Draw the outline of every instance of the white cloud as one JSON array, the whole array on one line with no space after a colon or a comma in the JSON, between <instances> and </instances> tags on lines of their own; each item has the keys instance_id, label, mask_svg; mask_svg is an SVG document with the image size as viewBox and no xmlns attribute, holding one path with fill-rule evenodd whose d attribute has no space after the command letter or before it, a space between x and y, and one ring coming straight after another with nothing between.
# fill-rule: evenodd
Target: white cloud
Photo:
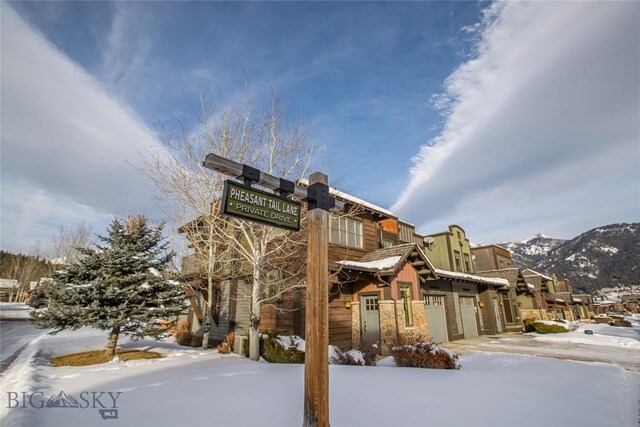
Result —
<instances>
[{"instance_id":1,"label":"white cloud","mask_svg":"<svg viewBox=\"0 0 640 427\"><path fill-rule=\"evenodd\" d=\"M101 221L104 215L150 214L154 209L150 196L154 186L134 169L141 162L139 153L160 147L154 134L127 108L107 95L99 83L21 19L6 2L2 6L1 131L2 153L2 244L5 249L24 250L36 239L45 239L51 234L46 225L56 228L58 222L70 226L69 221Z\"/></svg>"},{"instance_id":2,"label":"white cloud","mask_svg":"<svg viewBox=\"0 0 640 427\"><path fill-rule=\"evenodd\" d=\"M472 239L487 242L522 238L540 231L569 238L591 227L611 222L640 219L640 29L640 5L636 2L503 2L491 5L480 28L476 55L457 69L446 81L446 93L436 101L447 110L444 130L414 157L408 185L391 209L415 224L424 232L435 232L457 222L467 229Z\"/></svg>"}]
</instances>

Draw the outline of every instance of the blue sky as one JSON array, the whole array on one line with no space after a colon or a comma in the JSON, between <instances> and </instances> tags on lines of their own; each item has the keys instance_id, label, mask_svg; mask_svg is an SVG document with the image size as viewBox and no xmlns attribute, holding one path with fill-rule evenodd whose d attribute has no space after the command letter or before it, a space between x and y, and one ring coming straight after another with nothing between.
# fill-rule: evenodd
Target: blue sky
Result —
<instances>
[{"instance_id":1,"label":"blue sky","mask_svg":"<svg viewBox=\"0 0 640 427\"><path fill-rule=\"evenodd\" d=\"M190 116L189 99L201 84L226 103L238 98L244 77L257 94L267 96L274 87L295 116L303 111L317 141L326 147L331 160L331 177L346 191L398 213L424 233L440 232L453 222L464 226L472 240L483 243L522 239L539 232L565 238L605 223L640 220L640 116L639 3L580 3L394 2L390 3L190 2L23 2L2 4L2 249L27 251L35 240L46 241L60 224L70 226L84 220L100 233L111 217L143 212L157 219L163 218L151 199L152 185L134 170L139 152L159 144L152 124L160 121L172 124L176 115Z\"/></svg>"}]
</instances>

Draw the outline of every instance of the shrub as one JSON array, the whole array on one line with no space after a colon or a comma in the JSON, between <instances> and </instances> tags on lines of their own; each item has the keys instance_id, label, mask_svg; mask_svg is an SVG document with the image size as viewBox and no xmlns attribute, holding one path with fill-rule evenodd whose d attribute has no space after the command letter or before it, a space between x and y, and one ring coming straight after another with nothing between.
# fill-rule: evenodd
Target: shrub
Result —
<instances>
[{"instance_id":1,"label":"shrub","mask_svg":"<svg viewBox=\"0 0 640 427\"><path fill-rule=\"evenodd\" d=\"M243 339L242 350L242 354L243 356L248 358L250 353L250 340L248 332L247 334L245 334L246 339L244 341Z\"/></svg>"},{"instance_id":2,"label":"shrub","mask_svg":"<svg viewBox=\"0 0 640 427\"><path fill-rule=\"evenodd\" d=\"M536 332L541 334L558 333L564 333L569 332L567 328L561 325L551 324L539 322L533 322L533 326Z\"/></svg>"},{"instance_id":3,"label":"shrub","mask_svg":"<svg viewBox=\"0 0 640 427\"><path fill-rule=\"evenodd\" d=\"M202 345L202 336L199 336L189 330L189 326L187 322L178 324L174 333L174 338L177 343L184 346L198 347Z\"/></svg>"},{"instance_id":4,"label":"shrub","mask_svg":"<svg viewBox=\"0 0 640 427\"><path fill-rule=\"evenodd\" d=\"M174 335L175 340L179 345L195 347L200 347L202 344L202 336L199 336L192 332L187 330L187 331L181 330L183 331L177 331Z\"/></svg>"},{"instance_id":5,"label":"shrub","mask_svg":"<svg viewBox=\"0 0 640 427\"><path fill-rule=\"evenodd\" d=\"M329 359L329 364L343 365L347 365L360 366L364 365L364 359L363 355L360 351L356 350L346 350L342 348L335 346L331 346L332 350Z\"/></svg>"},{"instance_id":6,"label":"shrub","mask_svg":"<svg viewBox=\"0 0 640 427\"><path fill-rule=\"evenodd\" d=\"M632 325L629 321L622 319L614 319L614 320L610 322L611 327L612 326L621 327L632 327Z\"/></svg>"},{"instance_id":7,"label":"shrub","mask_svg":"<svg viewBox=\"0 0 640 427\"><path fill-rule=\"evenodd\" d=\"M270 363L304 363L305 357L305 353L297 348L293 337L289 337L291 341L290 345L283 345L276 335L270 335L261 341L261 356Z\"/></svg>"},{"instance_id":8,"label":"shrub","mask_svg":"<svg viewBox=\"0 0 640 427\"><path fill-rule=\"evenodd\" d=\"M363 349L362 347L360 350L363 356L365 365L368 366L375 366L376 364L377 358L380 352L377 344L373 344Z\"/></svg>"},{"instance_id":9,"label":"shrub","mask_svg":"<svg viewBox=\"0 0 640 427\"><path fill-rule=\"evenodd\" d=\"M226 336L224 341L217 346L217 349L218 353L223 354L229 354L233 349L235 337L235 332L232 331Z\"/></svg>"},{"instance_id":10,"label":"shrub","mask_svg":"<svg viewBox=\"0 0 640 427\"><path fill-rule=\"evenodd\" d=\"M449 350L439 346L431 342L419 342L411 344L404 344L395 346L391 349L391 353L395 360L396 365L400 367L413 367L424 368L447 369L459 369L458 355Z\"/></svg>"},{"instance_id":11,"label":"shrub","mask_svg":"<svg viewBox=\"0 0 640 427\"><path fill-rule=\"evenodd\" d=\"M526 318L528 319L524 319L524 331L525 333L536 332L536 330L534 326L534 324L536 321L536 319L534 318Z\"/></svg>"}]
</instances>

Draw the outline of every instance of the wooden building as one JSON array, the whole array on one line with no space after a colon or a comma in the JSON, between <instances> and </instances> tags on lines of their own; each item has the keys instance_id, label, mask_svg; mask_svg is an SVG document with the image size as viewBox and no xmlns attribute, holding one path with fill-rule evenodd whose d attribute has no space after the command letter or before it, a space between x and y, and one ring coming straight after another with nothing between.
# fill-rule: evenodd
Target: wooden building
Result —
<instances>
[{"instance_id":1,"label":"wooden building","mask_svg":"<svg viewBox=\"0 0 640 427\"><path fill-rule=\"evenodd\" d=\"M499 270L512 267L511 251L497 245L486 245L484 246L471 247L472 258L475 271L482 271Z\"/></svg>"},{"instance_id":2,"label":"wooden building","mask_svg":"<svg viewBox=\"0 0 640 427\"><path fill-rule=\"evenodd\" d=\"M540 309L540 299L536 299L535 294L535 286L527 282L520 269L514 267L503 269L476 272L475 274L484 277L500 277L508 281L508 286L503 287L499 291L503 308L505 322L507 330L517 332L521 331L523 327L523 322L525 318L536 317Z\"/></svg>"},{"instance_id":3,"label":"wooden building","mask_svg":"<svg viewBox=\"0 0 640 427\"><path fill-rule=\"evenodd\" d=\"M359 259L347 259L339 261L334 273L337 280L332 289L332 295L341 295L333 298L330 307L330 340L336 343L347 343L347 336L337 334L343 328L337 328L336 313L343 307L350 310L351 319L350 328L351 336L348 344L352 347L365 347L378 342L383 355L406 334L432 339L426 317L425 302L422 298L421 285L437 277L432 266L419 246L413 242L387 248L382 248L367 254Z\"/></svg>"}]
</instances>

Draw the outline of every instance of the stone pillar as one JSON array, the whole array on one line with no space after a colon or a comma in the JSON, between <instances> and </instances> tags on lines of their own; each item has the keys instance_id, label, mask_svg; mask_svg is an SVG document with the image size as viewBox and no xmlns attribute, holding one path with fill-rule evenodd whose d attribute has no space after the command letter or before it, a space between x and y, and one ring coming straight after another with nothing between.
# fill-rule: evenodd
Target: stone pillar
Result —
<instances>
[{"instance_id":1,"label":"stone pillar","mask_svg":"<svg viewBox=\"0 0 640 427\"><path fill-rule=\"evenodd\" d=\"M413 317L414 322L413 327L415 329L415 333L429 341L433 338L429 328L428 321L426 317L425 306L425 301L412 301Z\"/></svg>"},{"instance_id":2,"label":"stone pillar","mask_svg":"<svg viewBox=\"0 0 640 427\"><path fill-rule=\"evenodd\" d=\"M380 325L380 337L381 341L380 346L382 355L387 355L390 353L390 349L396 344L396 327L401 327L400 323L396 323L394 311L394 301L390 300L386 300L384 301L379 301ZM398 315L403 314L402 307L397 307Z\"/></svg>"},{"instance_id":3,"label":"stone pillar","mask_svg":"<svg viewBox=\"0 0 640 427\"><path fill-rule=\"evenodd\" d=\"M353 348L359 348L361 343L361 335L360 337L361 332L360 321L360 302L351 302L351 310L352 340L352 344Z\"/></svg>"}]
</instances>

